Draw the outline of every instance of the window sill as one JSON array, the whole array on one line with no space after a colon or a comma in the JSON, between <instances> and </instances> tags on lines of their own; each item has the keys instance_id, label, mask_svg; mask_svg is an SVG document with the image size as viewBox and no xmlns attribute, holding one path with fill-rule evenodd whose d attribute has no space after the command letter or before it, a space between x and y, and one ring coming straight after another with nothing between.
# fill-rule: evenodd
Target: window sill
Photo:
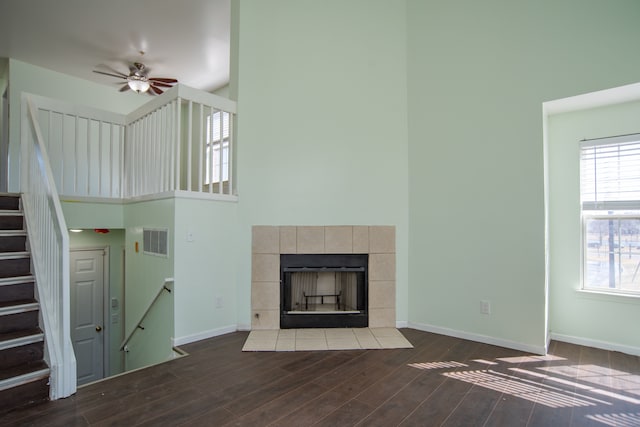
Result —
<instances>
[{"instance_id":1,"label":"window sill","mask_svg":"<svg viewBox=\"0 0 640 427\"><path fill-rule=\"evenodd\" d=\"M617 292L611 292L596 290L577 289L576 291L579 295L589 299L606 300L606 301L622 303L640 304L640 294L636 294Z\"/></svg>"}]
</instances>

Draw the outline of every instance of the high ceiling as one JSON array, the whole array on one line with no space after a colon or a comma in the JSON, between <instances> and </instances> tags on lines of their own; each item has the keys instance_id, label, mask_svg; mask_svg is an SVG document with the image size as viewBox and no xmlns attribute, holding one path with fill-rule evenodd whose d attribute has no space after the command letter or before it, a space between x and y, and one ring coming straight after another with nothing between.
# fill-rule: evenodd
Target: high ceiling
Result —
<instances>
[{"instance_id":1,"label":"high ceiling","mask_svg":"<svg viewBox=\"0 0 640 427\"><path fill-rule=\"evenodd\" d=\"M129 64L135 61L143 62L150 71L151 76L176 78L182 83L195 88L211 91L226 85L229 79L230 0L0 0L0 58L9 57L56 71L119 88L122 82L110 77L93 73L94 68L106 71L110 69L129 74Z\"/></svg>"}]
</instances>

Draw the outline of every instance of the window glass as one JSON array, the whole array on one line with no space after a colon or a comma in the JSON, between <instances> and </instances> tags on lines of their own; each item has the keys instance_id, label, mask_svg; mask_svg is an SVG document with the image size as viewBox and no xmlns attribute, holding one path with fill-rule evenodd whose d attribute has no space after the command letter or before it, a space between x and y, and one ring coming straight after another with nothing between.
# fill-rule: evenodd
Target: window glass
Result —
<instances>
[{"instance_id":1,"label":"window glass","mask_svg":"<svg viewBox=\"0 0 640 427\"><path fill-rule=\"evenodd\" d=\"M640 293L640 135L627 135L618 137L606 138L582 142L580 148L580 188L583 235L583 289L615 292Z\"/></svg>"}]
</instances>

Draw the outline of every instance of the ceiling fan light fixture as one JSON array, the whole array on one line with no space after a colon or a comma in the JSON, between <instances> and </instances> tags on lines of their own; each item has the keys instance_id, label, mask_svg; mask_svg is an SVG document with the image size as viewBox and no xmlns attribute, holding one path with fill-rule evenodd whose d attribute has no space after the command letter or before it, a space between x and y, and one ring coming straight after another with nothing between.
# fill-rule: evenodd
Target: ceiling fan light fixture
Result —
<instances>
[{"instance_id":1,"label":"ceiling fan light fixture","mask_svg":"<svg viewBox=\"0 0 640 427\"><path fill-rule=\"evenodd\" d=\"M150 87L149 83L145 77L138 76L136 75L132 75L127 78L128 86L134 91L138 93L143 93L147 91Z\"/></svg>"},{"instance_id":2,"label":"ceiling fan light fixture","mask_svg":"<svg viewBox=\"0 0 640 427\"><path fill-rule=\"evenodd\" d=\"M141 63L135 62L129 68L130 72L128 75L115 70L109 69L109 71L94 70L94 72L100 74L125 80L125 84L119 89L119 92L124 92L128 90L132 90L137 93L146 93L150 95L160 95L164 92L164 88L170 88L179 81L175 78L155 77L149 77L147 68Z\"/></svg>"}]
</instances>

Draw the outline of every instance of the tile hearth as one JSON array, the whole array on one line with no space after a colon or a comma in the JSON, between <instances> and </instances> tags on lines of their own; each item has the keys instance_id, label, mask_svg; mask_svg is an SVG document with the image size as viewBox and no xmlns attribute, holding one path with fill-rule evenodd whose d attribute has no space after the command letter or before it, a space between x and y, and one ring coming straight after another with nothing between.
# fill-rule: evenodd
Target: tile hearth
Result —
<instances>
[{"instance_id":1,"label":"tile hearth","mask_svg":"<svg viewBox=\"0 0 640 427\"><path fill-rule=\"evenodd\" d=\"M333 350L378 349L413 348L410 342L395 328L307 328L303 329L287 329L255 330L251 331L241 351L310 351Z\"/></svg>"}]
</instances>

